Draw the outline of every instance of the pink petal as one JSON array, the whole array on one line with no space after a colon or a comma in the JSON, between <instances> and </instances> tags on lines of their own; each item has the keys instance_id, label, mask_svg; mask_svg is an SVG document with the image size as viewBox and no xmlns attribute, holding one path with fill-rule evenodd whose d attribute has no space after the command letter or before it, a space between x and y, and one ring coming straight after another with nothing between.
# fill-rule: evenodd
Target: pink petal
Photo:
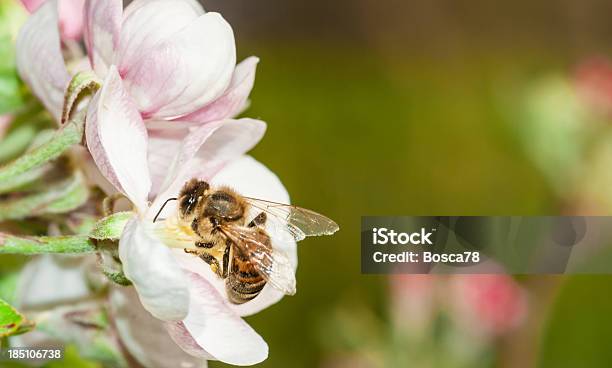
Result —
<instances>
[{"instance_id":1,"label":"pink petal","mask_svg":"<svg viewBox=\"0 0 612 368\"><path fill-rule=\"evenodd\" d=\"M235 49L233 31L227 22L217 13L208 13L198 17L190 2L159 0L150 2L131 12L124 21L119 44L117 60L120 72L130 93L134 97L141 112L146 118L169 118L186 114L218 98L228 88L235 65Z\"/></svg>"},{"instance_id":2,"label":"pink petal","mask_svg":"<svg viewBox=\"0 0 612 368\"><path fill-rule=\"evenodd\" d=\"M109 67L113 62L114 51L118 43L123 9L123 2L120 0L87 0L85 7L85 19L84 40L87 48L91 66L102 79L105 75Z\"/></svg>"},{"instance_id":3,"label":"pink petal","mask_svg":"<svg viewBox=\"0 0 612 368\"><path fill-rule=\"evenodd\" d=\"M58 121L63 107L64 93L71 76L67 72L61 52L60 40L58 28L58 22L57 1L49 0L40 7L27 21L22 28L16 42L16 57L19 74L45 106Z\"/></svg>"},{"instance_id":4,"label":"pink petal","mask_svg":"<svg viewBox=\"0 0 612 368\"><path fill-rule=\"evenodd\" d=\"M147 161L147 132L142 120L125 91L116 70L113 65L110 70L101 90L95 96L90 105L87 117L86 130L86 136L88 148L98 167L106 179L129 198L139 209L143 210L147 208L147 198L151 185Z\"/></svg>"},{"instance_id":5,"label":"pink petal","mask_svg":"<svg viewBox=\"0 0 612 368\"><path fill-rule=\"evenodd\" d=\"M86 0L59 0L59 26L62 40L78 40L82 34L83 28L83 7ZM21 0L26 9L31 13L37 10L46 0Z\"/></svg>"},{"instance_id":6,"label":"pink petal","mask_svg":"<svg viewBox=\"0 0 612 368\"><path fill-rule=\"evenodd\" d=\"M126 226L120 240L119 247L119 254L125 275L133 284L137 291L143 307L155 317L165 321L175 321L183 319L187 314L190 298L185 277L177 261L173 258L171 250L162 243L154 234L153 230L149 226L153 224L147 220L143 222L134 217Z\"/></svg>"},{"instance_id":7,"label":"pink petal","mask_svg":"<svg viewBox=\"0 0 612 368\"><path fill-rule=\"evenodd\" d=\"M236 314L229 307L214 287L198 274L186 271L189 278L191 298L189 313L182 323L184 327L182 333L180 324L176 329L169 329L176 343L190 342L184 335L185 329L203 350L200 351L190 343L183 345L188 352L195 353L199 352L204 356L212 356L216 359L232 365L251 365L259 363L266 359L268 355L268 347L264 340L245 322ZM182 335L176 336L177 331Z\"/></svg>"},{"instance_id":8,"label":"pink petal","mask_svg":"<svg viewBox=\"0 0 612 368\"><path fill-rule=\"evenodd\" d=\"M46 1L47 0L21 0L21 1L26 8L30 13L32 13L38 9L42 3Z\"/></svg>"},{"instance_id":9,"label":"pink petal","mask_svg":"<svg viewBox=\"0 0 612 368\"><path fill-rule=\"evenodd\" d=\"M217 170L222 163L240 156L255 146L264 134L266 126L264 122L247 118L236 120L227 120L206 124L192 130L181 144L181 149L168 165L167 176L160 193L149 211L154 215L161 205L166 199L174 196L178 193L185 182L192 178L210 176Z\"/></svg>"},{"instance_id":10,"label":"pink petal","mask_svg":"<svg viewBox=\"0 0 612 368\"><path fill-rule=\"evenodd\" d=\"M248 97L253 87L255 79L256 69L259 59L256 57L249 57L236 66L230 85L223 95L214 101L200 109L192 113L177 119L177 121L185 122L204 123L233 117L238 115L245 107L247 103Z\"/></svg>"},{"instance_id":11,"label":"pink petal","mask_svg":"<svg viewBox=\"0 0 612 368\"><path fill-rule=\"evenodd\" d=\"M290 203L288 193L276 175L263 165L249 156L244 156L225 165L211 180L212 185L226 185L231 187L246 196L274 201L281 203ZM224 281L211 271L210 267L197 258L182 252L174 252L175 256L183 268L196 273L208 280L224 298L228 301ZM282 299L284 294L267 284L260 294L253 300L240 305L229 304L231 308L239 315L246 316L257 313ZM287 243L277 242L273 245L288 255L295 268L297 268L297 247L295 242Z\"/></svg>"},{"instance_id":12,"label":"pink petal","mask_svg":"<svg viewBox=\"0 0 612 368\"><path fill-rule=\"evenodd\" d=\"M174 367L189 368L206 368L206 362L201 358L197 358L187 354L178 346L174 342L164 327L164 323L154 318L141 306L134 288L128 287L112 287L110 295L111 316L120 338L122 344L127 350L143 367L158 368Z\"/></svg>"}]
</instances>

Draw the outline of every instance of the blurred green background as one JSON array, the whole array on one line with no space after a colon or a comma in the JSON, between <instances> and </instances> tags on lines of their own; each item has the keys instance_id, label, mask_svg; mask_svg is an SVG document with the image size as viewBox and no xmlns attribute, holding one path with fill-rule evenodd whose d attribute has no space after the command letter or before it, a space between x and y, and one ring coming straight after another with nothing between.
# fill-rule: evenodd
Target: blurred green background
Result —
<instances>
[{"instance_id":1,"label":"blurred green background","mask_svg":"<svg viewBox=\"0 0 612 368\"><path fill-rule=\"evenodd\" d=\"M568 73L585 57L607 54L612 44L612 3L604 1L419 1L365 0L289 2L277 1L219 1L204 1L206 9L219 11L234 25L240 56L256 55L261 57L251 106L246 115L268 121L268 134L252 153L281 177L296 204L322 212L340 223L341 230L335 237L305 240L299 248L298 293L248 320L270 345L270 356L261 367L303 367L326 366L337 332L329 317L341 306L369 309L382 319L386 318L387 279L360 274L360 215L521 215L560 214L561 202L543 175L525 155L513 133L513 117L521 102L521 87L548 73ZM561 367L612 366L612 359L606 338L612 328L612 278L607 276L542 278L551 285L563 284L553 307L533 297L531 310L545 309L538 319L545 327L542 333L533 325L535 337L524 343L533 346L514 353L500 352L491 365L509 367ZM523 282L536 284L541 280L525 277Z\"/></svg>"},{"instance_id":2,"label":"blurred green background","mask_svg":"<svg viewBox=\"0 0 612 368\"><path fill-rule=\"evenodd\" d=\"M547 111L573 120L563 99L573 82L576 67L592 57L608 57L612 48L612 2L604 0L559 0L490 2L483 0L313 0L305 2L276 0L201 0L207 11L219 11L233 25L240 60L253 54L261 58L249 109L244 114L268 122L268 132L252 154L280 177L296 204L322 213L337 221L342 230L332 237L307 239L299 245L298 293L247 319L269 344L270 356L259 367L377 367L535 367L612 367L608 338L612 329L612 276L515 276L515 280L528 292L528 316L517 330L492 340L475 365L460 364L439 347L420 351L421 345L399 343L394 331L393 296L388 277L360 274L360 220L365 215L553 215L570 213L584 203L576 204L570 166L562 159L548 165L537 156L542 151L567 157L581 141L552 119L541 126L524 111L550 100ZM612 179L606 177L612 156L595 159L597 171L580 163L578 169L586 181L595 176L588 201L611 204L594 208L590 214L609 215L612 208ZM451 324L445 320L435 322L432 340L441 340L442 329ZM56 366L78 366L77 352L69 350L71 358ZM370 354L376 365L351 357L352 353ZM19 264L16 258L3 257L3 272L7 264ZM474 337L466 332L459 338L468 341ZM208 363L212 367L226 366L218 362ZM605 126L609 134L612 119Z\"/></svg>"}]
</instances>

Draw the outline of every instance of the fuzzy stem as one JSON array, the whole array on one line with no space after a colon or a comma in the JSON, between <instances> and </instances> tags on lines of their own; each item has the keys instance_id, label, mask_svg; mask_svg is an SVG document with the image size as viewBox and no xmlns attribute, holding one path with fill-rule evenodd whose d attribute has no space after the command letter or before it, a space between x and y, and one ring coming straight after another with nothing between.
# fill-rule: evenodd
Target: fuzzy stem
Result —
<instances>
[{"instance_id":1,"label":"fuzzy stem","mask_svg":"<svg viewBox=\"0 0 612 368\"><path fill-rule=\"evenodd\" d=\"M82 111L75 114L74 118L61 129L57 131L54 137L47 142L6 165L0 169L0 182L7 186L10 181L18 180L18 176L28 171L41 166L47 162L55 159L72 146L82 141L86 111Z\"/></svg>"},{"instance_id":2,"label":"fuzzy stem","mask_svg":"<svg viewBox=\"0 0 612 368\"><path fill-rule=\"evenodd\" d=\"M31 237L20 237L4 233L0 233L0 254L12 254L33 255L49 253L64 254L79 254L94 253L96 250L94 242L86 236Z\"/></svg>"}]
</instances>

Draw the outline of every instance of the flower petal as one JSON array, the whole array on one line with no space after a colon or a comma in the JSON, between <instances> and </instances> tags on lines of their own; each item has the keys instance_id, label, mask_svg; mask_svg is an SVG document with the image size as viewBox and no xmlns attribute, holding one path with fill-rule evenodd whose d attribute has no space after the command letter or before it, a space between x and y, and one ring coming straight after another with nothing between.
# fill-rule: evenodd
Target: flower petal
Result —
<instances>
[{"instance_id":1,"label":"flower petal","mask_svg":"<svg viewBox=\"0 0 612 368\"><path fill-rule=\"evenodd\" d=\"M246 106L248 97L254 85L256 70L259 58L255 57L249 57L236 66L230 85L223 95L214 101L200 109L192 113L177 119L177 121L199 123L203 123L230 118L238 115Z\"/></svg>"},{"instance_id":2,"label":"flower petal","mask_svg":"<svg viewBox=\"0 0 612 368\"><path fill-rule=\"evenodd\" d=\"M164 180L168 174L168 171L177 153L181 151L183 140L189 132L186 128L182 130L165 130L161 131L155 130L149 130L148 151L148 160L152 183L152 187L148 198L154 198L160 190Z\"/></svg>"},{"instance_id":3,"label":"flower petal","mask_svg":"<svg viewBox=\"0 0 612 368\"><path fill-rule=\"evenodd\" d=\"M42 306L48 306L67 302L85 297L91 294L86 278L85 258L81 257L78 258L70 257L53 256L48 254L39 256L28 263L20 275L17 299L18 308L36 308Z\"/></svg>"},{"instance_id":4,"label":"flower petal","mask_svg":"<svg viewBox=\"0 0 612 368\"><path fill-rule=\"evenodd\" d=\"M196 273L187 272L190 287L191 299L189 313L182 323L183 329L180 324L169 330L175 341L185 347L188 352L195 353L200 351L203 356L212 356L216 359L232 365L251 365L256 364L266 359L268 355L268 347L264 340L244 321L236 314L230 308L221 296L210 283ZM185 332L189 334L202 349L201 351L193 346ZM182 333L177 335L177 331Z\"/></svg>"},{"instance_id":5,"label":"flower petal","mask_svg":"<svg viewBox=\"0 0 612 368\"><path fill-rule=\"evenodd\" d=\"M58 9L56 0L49 0L42 5L26 22L21 29L16 42L16 55L17 67L20 75L53 116L59 121L63 105L64 92L69 82L70 78L62 57L58 25Z\"/></svg>"},{"instance_id":6,"label":"flower petal","mask_svg":"<svg viewBox=\"0 0 612 368\"><path fill-rule=\"evenodd\" d=\"M155 214L162 202L178 193L186 181L192 178L198 178L211 177L223 162L239 157L252 148L263 137L266 127L264 122L246 118L237 120L227 120L205 124L192 130L181 144L181 149L168 166L166 179L161 187L161 193L151 207L151 213Z\"/></svg>"},{"instance_id":7,"label":"flower petal","mask_svg":"<svg viewBox=\"0 0 612 368\"><path fill-rule=\"evenodd\" d=\"M151 223L143 223L134 217L126 226L120 240L119 247L119 255L123 265L123 270L127 278L132 281L137 291L143 307L155 317L165 321L174 321L183 319L187 314L189 306L189 292L186 286L185 276L179 266L177 261L173 258L171 250L155 237L152 229L147 226Z\"/></svg>"},{"instance_id":8,"label":"flower petal","mask_svg":"<svg viewBox=\"0 0 612 368\"><path fill-rule=\"evenodd\" d=\"M187 114L219 97L229 85L235 65L235 48L233 32L229 24L217 13L208 13L198 17L191 2L159 0L150 2L131 12L124 21L118 51L119 72L125 81L126 87L134 98L140 110L146 118L168 118Z\"/></svg>"},{"instance_id":9,"label":"flower petal","mask_svg":"<svg viewBox=\"0 0 612 368\"><path fill-rule=\"evenodd\" d=\"M212 185L226 185L233 188L241 194L251 197L269 200L281 203L290 203L288 193L276 175L263 165L249 156L244 156L227 164L211 180ZM230 305L235 312L242 316L247 316L257 313L282 299L284 294L270 285L266 285L260 294L253 300L240 305ZM187 254L175 252L175 256L179 261L182 267L192 272L196 272L209 281L224 298L228 300L223 281L198 259ZM297 267L297 247L295 242L277 243L272 244L286 254L296 269ZM271 235L274 239L273 229L269 229Z\"/></svg>"},{"instance_id":10,"label":"flower petal","mask_svg":"<svg viewBox=\"0 0 612 368\"><path fill-rule=\"evenodd\" d=\"M164 327L164 323L152 317L140 304L137 294L133 288L112 287L110 294L111 315L122 343L128 351L142 366L154 368L176 367L189 368L193 367L206 368L206 363L203 359L186 354L180 347L175 344Z\"/></svg>"},{"instance_id":11,"label":"flower petal","mask_svg":"<svg viewBox=\"0 0 612 368\"><path fill-rule=\"evenodd\" d=\"M151 182L147 162L147 132L141 118L123 87L121 80L113 65L110 70L102 88L91 101L88 113L86 127L86 136L88 148L101 172L117 189L123 193L140 209L144 211L147 207L147 197L151 186Z\"/></svg>"},{"instance_id":12,"label":"flower petal","mask_svg":"<svg viewBox=\"0 0 612 368\"><path fill-rule=\"evenodd\" d=\"M85 19L84 40L86 45L91 66L100 78L104 78L113 60L114 51L118 43L121 26L121 22L123 9L123 2L120 0L88 0L85 6Z\"/></svg>"}]
</instances>

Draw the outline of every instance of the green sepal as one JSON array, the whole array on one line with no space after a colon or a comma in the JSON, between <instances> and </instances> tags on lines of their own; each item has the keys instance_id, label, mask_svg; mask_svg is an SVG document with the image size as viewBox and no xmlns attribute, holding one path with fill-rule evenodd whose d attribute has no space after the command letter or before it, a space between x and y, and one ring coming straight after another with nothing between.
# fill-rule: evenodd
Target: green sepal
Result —
<instances>
[{"instance_id":1,"label":"green sepal","mask_svg":"<svg viewBox=\"0 0 612 368\"><path fill-rule=\"evenodd\" d=\"M89 236L94 239L99 240L115 240L119 239L127 222L134 216L134 212L117 212L98 221Z\"/></svg>"},{"instance_id":2,"label":"green sepal","mask_svg":"<svg viewBox=\"0 0 612 368\"><path fill-rule=\"evenodd\" d=\"M97 76L92 72L84 71L76 74L71 80L66 91L64 99L64 104L61 119L62 126L72 115L74 111L73 111L83 97L94 94L101 86L101 82Z\"/></svg>"}]
</instances>

